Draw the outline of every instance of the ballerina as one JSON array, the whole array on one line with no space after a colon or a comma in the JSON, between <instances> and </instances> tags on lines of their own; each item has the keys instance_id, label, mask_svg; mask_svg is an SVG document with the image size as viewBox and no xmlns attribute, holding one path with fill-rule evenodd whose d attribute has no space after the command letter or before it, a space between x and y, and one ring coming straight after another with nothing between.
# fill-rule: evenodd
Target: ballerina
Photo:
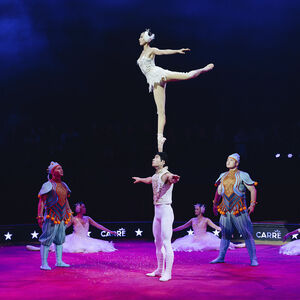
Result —
<instances>
[{"instance_id":1,"label":"ballerina","mask_svg":"<svg viewBox=\"0 0 300 300\"><path fill-rule=\"evenodd\" d=\"M281 254L288 255L300 255L300 240L294 240L280 247L279 253ZM289 236L296 235L300 234L300 228L298 229L288 233L283 237L283 241L287 241L286 240Z\"/></svg>"},{"instance_id":2,"label":"ballerina","mask_svg":"<svg viewBox=\"0 0 300 300\"><path fill-rule=\"evenodd\" d=\"M194 235L187 235L181 238L176 239L172 244L173 251L184 251L189 252L196 251L219 250L220 246L221 239L212 233L207 231L207 225L213 228L216 230L221 231L221 228L213 223L209 218L204 217L205 206L201 204L194 205L195 209L195 213L196 217L191 219L183 225L173 229L174 232L183 230L191 226L194 231ZM230 243L229 249L233 249L238 248L245 247L245 244L236 244Z\"/></svg>"},{"instance_id":3,"label":"ballerina","mask_svg":"<svg viewBox=\"0 0 300 300\"><path fill-rule=\"evenodd\" d=\"M190 51L190 48L184 48L177 50L161 50L150 46L150 42L154 39L155 35L151 33L149 29L148 29L141 33L139 40L140 46L143 46L143 50L137 62L142 72L146 77L149 87L149 92L153 91L154 99L156 104L158 117L158 124L157 133L158 149L159 153L163 151L163 145L166 139L163 135L164 129L166 123L165 106L166 97L165 94L166 83L172 81L188 80L196 77L203 73L210 71L214 68L214 64L208 64L205 68L193 70L189 72L175 72L163 69L155 65L155 55L185 54L186 51Z\"/></svg>"},{"instance_id":4,"label":"ballerina","mask_svg":"<svg viewBox=\"0 0 300 300\"><path fill-rule=\"evenodd\" d=\"M98 239L91 238L88 236L89 224L101 230L108 232L112 235L116 235L116 232L108 229L94 221L93 219L88 216L85 216L86 212L85 204L81 202L75 205L75 210L77 214L71 221L68 225L73 224L73 228L74 232L71 234L66 236L65 241L63 245L63 252L76 253L92 253L101 251L102 252L111 252L116 251L112 242L105 241ZM39 250L39 247L28 245L25 247L29 250L34 251ZM51 251L54 251L54 245L49 246Z\"/></svg>"}]
</instances>

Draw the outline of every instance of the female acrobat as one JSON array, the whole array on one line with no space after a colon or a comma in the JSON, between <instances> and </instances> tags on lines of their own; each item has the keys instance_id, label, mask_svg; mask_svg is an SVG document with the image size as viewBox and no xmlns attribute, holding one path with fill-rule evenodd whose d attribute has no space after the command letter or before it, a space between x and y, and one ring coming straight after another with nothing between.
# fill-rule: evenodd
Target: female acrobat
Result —
<instances>
[{"instance_id":1,"label":"female acrobat","mask_svg":"<svg viewBox=\"0 0 300 300\"><path fill-rule=\"evenodd\" d=\"M167 82L185 80L191 79L196 77L203 73L210 71L214 68L214 64L209 64L203 68L190 71L191 72L176 72L167 70L156 66L154 60L156 55L186 54L184 53L191 50L187 48L183 48L178 50L162 50L150 46L150 42L154 39L155 35L151 33L149 29L148 29L141 33L139 40L139 44L144 48L137 62L142 72L146 77L149 87L149 92L153 91L154 99L156 104L158 117L158 124L157 133L158 149L159 153L163 151L163 145L166 140L163 134L166 122L165 107L165 103L166 99L165 92Z\"/></svg>"}]
</instances>

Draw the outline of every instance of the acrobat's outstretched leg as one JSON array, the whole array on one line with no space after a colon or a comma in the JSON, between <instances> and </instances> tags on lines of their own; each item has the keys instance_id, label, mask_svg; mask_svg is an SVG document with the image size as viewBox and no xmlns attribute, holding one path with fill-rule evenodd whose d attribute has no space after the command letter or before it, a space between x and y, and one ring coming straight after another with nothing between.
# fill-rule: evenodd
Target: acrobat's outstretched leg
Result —
<instances>
[{"instance_id":1,"label":"acrobat's outstretched leg","mask_svg":"<svg viewBox=\"0 0 300 300\"><path fill-rule=\"evenodd\" d=\"M203 68L190 71L191 72L177 72L169 71L168 75L166 77L165 82L177 81L186 80L192 79L197 77L201 74L205 73L213 69L214 68L214 64L210 63L212 64L209 64Z\"/></svg>"}]
</instances>

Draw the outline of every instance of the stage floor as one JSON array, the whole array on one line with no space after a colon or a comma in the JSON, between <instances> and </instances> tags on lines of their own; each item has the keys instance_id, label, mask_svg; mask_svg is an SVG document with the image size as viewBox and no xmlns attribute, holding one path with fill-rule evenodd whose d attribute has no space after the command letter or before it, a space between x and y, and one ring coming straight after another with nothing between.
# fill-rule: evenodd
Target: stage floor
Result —
<instances>
[{"instance_id":1,"label":"stage floor","mask_svg":"<svg viewBox=\"0 0 300 300\"><path fill-rule=\"evenodd\" d=\"M53 271L43 271L39 269L40 263L40 253L26 250L25 246L1 246L0 251L0 299L39 299L64 300L75 299L123 299L127 300L134 299L241 299L300 299L299 285L300 279L300 256L287 256L279 255L279 246L269 245L257 245L257 254L260 266L256 267L250 267L248 254L245 248L228 251L225 264L212 265L208 263L217 256L218 251L202 252L175 252L175 256L172 281L166 282L161 282L156 278L145 277L145 273L155 270L156 265L155 250L153 242L135 241L127 241L114 243L118 251L111 253L81 254L74 254L64 253L63 260L71 264L71 268L55 268L55 254L50 252L48 261Z\"/></svg>"}]
</instances>

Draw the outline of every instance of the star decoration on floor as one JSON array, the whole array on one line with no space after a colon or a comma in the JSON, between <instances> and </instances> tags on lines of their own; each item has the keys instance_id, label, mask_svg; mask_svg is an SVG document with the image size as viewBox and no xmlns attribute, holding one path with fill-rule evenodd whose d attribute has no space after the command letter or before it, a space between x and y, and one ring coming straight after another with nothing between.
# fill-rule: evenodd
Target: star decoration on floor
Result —
<instances>
[{"instance_id":1,"label":"star decoration on floor","mask_svg":"<svg viewBox=\"0 0 300 300\"><path fill-rule=\"evenodd\" d=\"M5 238L5 240L11 240L12 234L9 233L9 232L6 234L4 234Z\"/></svg>"},{"instance_id":2,"label":"star decoration on floor","mask_svg":"<svg viewBox=\"0 0 300 300\"><path fill-rule=\"evenodd\" d=\"M192 229L191 229L187 231L188 235L193 235L194 233Z\"/></svg>"},{"instance_id":3,"label":"star decoration on floor","mask_svg":"<svg viewBox=\"0 0 300 300\"><path fill-rule=\"evenodd\" d=\"M292 239L298 239L298 235L300 234L294 234L293 236L292 234Z\"/></svg>"},{"instance_id":4,"label":"star decoration on floor","mask_svg":"<svg viewBox=\"0 0 300 300\"><path fill-rule=\"evenodd\" d=\"M142 236L142 232L144 231L142 231L138 228L137 232L136 230L135 233L136 231L136 236Z\"/></svg>"},{"instance_id":5,"label":"star decoration on floor","mask_svg":"<svg viewBox=\"0 0 300 300\"><path fill-rule=\"evenodd\" d=\"M213 231L213 233L215 236L219 236L220 231L216 229L217 230Z\"/></svg>"},{"instance_id":6,"label":"star decoration on floor","mask_svg":"<svg viewBox=\"0 0 300 300\"><path fill-rule=\"evenodd\" d=\"M88 230L87 236L90 237L91 232L89 231Z\"/></svg>"},{"instance_id":7,"label":"star decoration on floor","mask_svg":"<svg viewBox=\"0 0 300 300\"><path fill-rule=\"evenodd\" d=\"M38 238L38 236L39 232L38 234L35 230L32 234L31 232L32 238L32 239L37 238Z\"/></svg>"}]
</instances>

